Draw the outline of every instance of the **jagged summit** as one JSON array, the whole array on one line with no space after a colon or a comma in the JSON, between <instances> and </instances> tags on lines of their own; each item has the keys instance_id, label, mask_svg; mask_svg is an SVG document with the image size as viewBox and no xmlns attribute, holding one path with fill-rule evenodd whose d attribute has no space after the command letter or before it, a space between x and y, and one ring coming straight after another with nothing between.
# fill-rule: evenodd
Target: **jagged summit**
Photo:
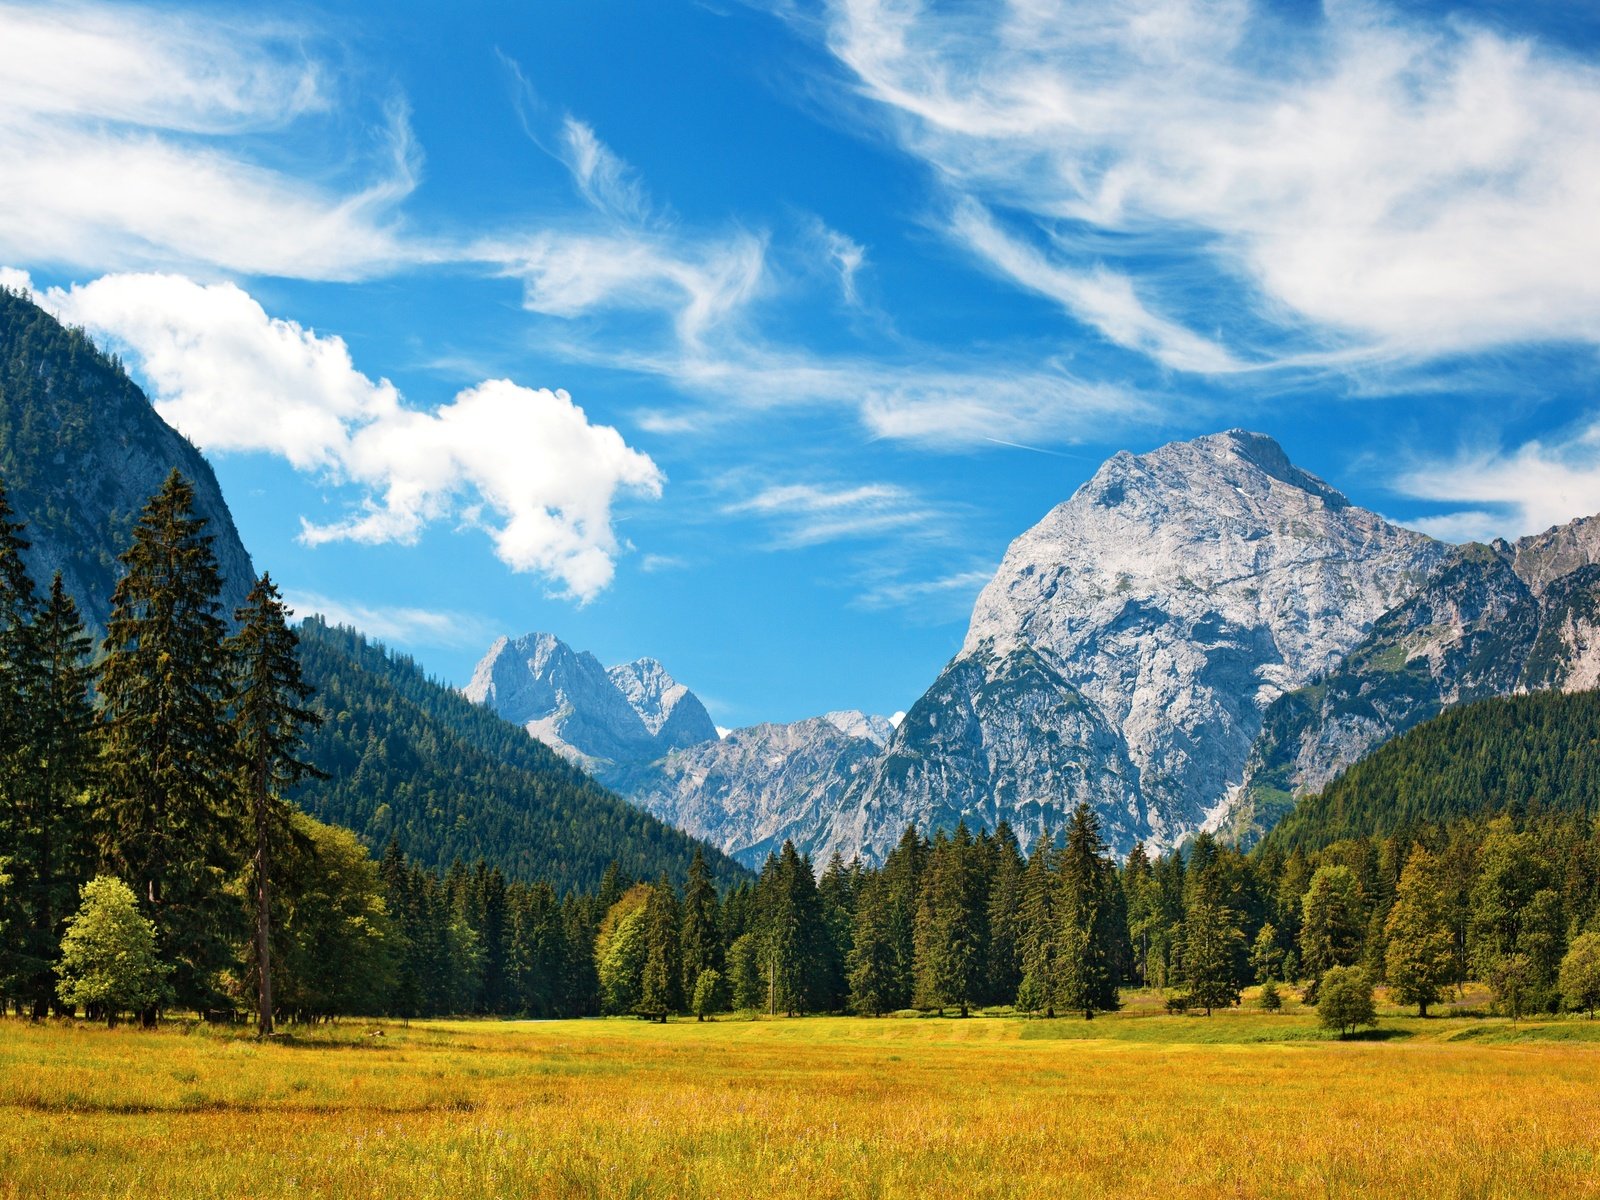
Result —
<instances>
[{"instance_id":1,"label":"jagged summit","mask_svg":"<svg viewBox=\"0 0 1600 1200\"><path fill-rule=\"evenodd\" d=\"M610 668L607 674L656 740L659 747L670 749L717 739L716 727L699 699L685 686L675 680L656 659L646 657Z\"/></svg>"}]
</instances>

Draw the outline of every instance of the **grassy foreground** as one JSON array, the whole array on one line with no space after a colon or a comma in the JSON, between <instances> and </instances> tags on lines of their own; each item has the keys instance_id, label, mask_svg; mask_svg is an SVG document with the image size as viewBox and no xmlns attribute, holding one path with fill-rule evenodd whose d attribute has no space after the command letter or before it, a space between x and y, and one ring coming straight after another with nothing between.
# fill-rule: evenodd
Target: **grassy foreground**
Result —
<instances>
[{"instance_id":1,"label":"grassy foreground","mask_svg":"<svg viewBox=\"0 0 1600 1200\"><path fill-rule=\"evenodd\" d=\"M14 1197L905 1196L1575 1196L1600 1194L1600 1046L1588 1021L1522 1026L1470 1020L1385 1020L1382 1040L1329 1042L1304 1014L1143 1015L1138 1009L1084 1021L845 1019L654 1025L632 1022L354 1024L262 1045L234 1032L122 1029L0 1021L0 1197Z\"/></svg>"}]
</instances>

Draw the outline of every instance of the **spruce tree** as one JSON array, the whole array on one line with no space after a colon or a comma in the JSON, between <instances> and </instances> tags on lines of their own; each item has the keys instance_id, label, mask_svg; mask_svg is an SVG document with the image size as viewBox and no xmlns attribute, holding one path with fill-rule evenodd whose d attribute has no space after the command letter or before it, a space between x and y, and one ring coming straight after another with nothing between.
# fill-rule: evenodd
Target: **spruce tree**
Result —
<instances>
[{"instance_id":1,"label":"spruce tree","mask_svg":"<svg viewBox=\"0 0 1600 1200\"><path fill-rule=\"evenodd\" d=\"M724 966L724 958L720 930L718 900L702 850L697 845L691 864L684 893L681 946L683 970L683 996L693 998L702 973L709 971L717 972L720 980Z\"/></svg>"},{"instance_id":2,"label":"spruce tree","mask_svg":"<svg viewBox=\"0 0 1600 1200\"><path fill-rule=\"evenodd\" d=\"M1026 865L1010 826L1002 819L997 826L994 839L994 876L989 890L987 920L989 938L985 998L987 1003L999 1005L1013 1003L1021 980L1021 919Z\"/></svg>"},{"instance_id":3,"label":"spruce tree","mask_svg":"<svg viewBox=\"0 0 1600 1200\"><path fill-rule=\"evenodd\" d=\"M1388 915L1385 928L1387 939L1385 959L1387 980L1394 998L1401 1003L1418 1005L1419 1016L1426 1017L1428 1005L1437 1000L1451 981L1455 967L1455 948L1442 889L1437 859L1424 847L1417 845L1407 859L1398 884L1395 902Z\"/></svg>"},{"instance_id":4,"label":"spruce tree","mask_svg":"<svg viewBox=\"0 0 1600 1200\"><path fill-rule=\"evenodd\" d=\"M22 538L23 524L14 520L7 494L0 486L0 876L7 877L7 886L0 890L0 993L35 995L40 969L47 970L55 947L41 943L38 925L38 883L29 850L36 850L39 830L27 749L30 725L30 698L36 689L35 673L38 657L33 637L37 597L22 554L30 545Z\"/></svg>"},{"instance_id":5,"label":"spruce tree","mask_svg":"<svg viewBox=\"0 0 1600 1200\"><path fill-rule=\"evenodd\" d=\"M257 1036L270 1037L274 1027L271 962L271 892L276 866L292 833L292 808L283 794L306 779L326 777L302 758L306 733L322 724L320 715L305 706L313 691L302 678L295 633L287 626L287 609L269 575L263 573L236 614L238 632L225 644L233 677L232 696L233 728L242 775L251 852L250 887L254 900L254 970L257 987Z\"/></svg>"},{"instance_id":6,"label":"spruce tree","mask_svg":"<svg viewBox=\"0 0 1600 1200\"><path fill-rule=\"evenodd\" d=\"M866 878L857 891L851 943L847 964L851 1009L861 1015L880 1016L892 1010L900 994L898 955L888 895L888 886L880 873Z\"/></svg>"},{"instance_id":7,"label":"spruce tree","mask_svg":"<svg viewBox=\"0 0 1600 1200\"><path fill-rule=\"evenodd\" d=\"M1319 978L1330 967L1352 965L1360 957L1362 934L1367 920L1357 877L1350 867L1342 864L1320 866L1312 877L1302 902L1301 931L1301 966L1312 978Z\"/></svg>"},{"instance_id":8,"label":"spruce tree","mask_svg":"<svg viewBox=\"0 0 1600 1200\"><path fill-rule=\"evenodd\" d=\"M1056 906L1057 876L1054 866L1056 852L1049 838L1042 834L1033 847L1024 874L1020 946L1021 980L1015 1002L1017 1009L1055 1017L1057 934Z\"/></svg>"},{"instance_id":9,"label":"spruce tree","mask_svg":"<svg viewBox=\"0 0 1600 1200\"><path fill-rule=\"evenodd\" d=\"M685 1007L682 977L679 903L670 881L664 873L651 890L644 910L643 925L645 955L637 1011L665 1023L669 1015L679 1012Z\"/></svg>"},{"instance_id":10,"label":"spruce tree","mask_svg":"<svg viewBox=\"0 0 1600 1200\"><path fill-rule=\"evenodd\" d=\"M55 981L51 966L57 954L64 923L92 866L91 824L86 789L94 775L98 722L91 696L95 672L89 662L90 643L74 603L57 573L24 645L33 656L23 672L28 683L20 729L21 742L7 772L13 812L22 818L13 847L12 884L24 892L28 904L21 948L29 970L20 991L31 997L34 1016L45 1016L54 998Z\"/></svg>"},{"instance_id":11,"label":"spruce tree","mask_svg":"<svg viewBox=\"0 0 1600 1200\"><path fill-rule=\"evenodd\" d=\"M1240 994L1236 962L1238 949L1244 936L1235 923L1233 911L1201 892L1185 913L1184 930L1183 965L1191 1003L1202 1005L1209 1018L1214 1008L1237 1004Z\"/></svg>"},{"instance_id":12,"label":"spruce tree","mask_svg":"<svg viewBox=\"0 0 1600 1200\"><path fill-rule=\"evenodd\" d=\"M1116 1009L1118 1002L1118 939L1115 866L1104 856L1105 847L1099 836L1099 820L1087 803L1079 802L1070 818L1065 845L1058 859L1056 974L1055 999L1066 1009L1082 1012L1087 1020L1096 1012Z\"/></svg>"},{"instance_id":13,"label":"spruce tree","mask_svg":"<svg viewBox=\"0 0 1600 1200\"><path fill-rule=\"evenodd\" d=\"M954 839L947 839L941 830L932 847L924 874L915 927L914 946L917 1005L942 1011L947 1006L957 1007L964 1018L969 1015L970 1007L982 985L985 908L973 841L963 822L958 824Z\"/></svg>"},{"instance_id":14,"label":"spruce tree","mask_svg":"<svg viewBox=\"0 0 1600 1200\"><path fill-rule=\"evenodd\" d=\"M142 511L129 549L120 557L125 570L114 591L100 688L106 725L102 809L107 857L132 886L155 926L163 959L172 964L177 1002L202 1009L220 1002L216 974L230 962L233 936L224 886L239 871L242 842L235 787L237 755L226 712L228 682L224 650L225 624L217 609L221 583L203 518L195 516L193 488L175 469ZM142 1018L151 1024L155 1011L148 1008Z\"/></svg>"}]
</instances>

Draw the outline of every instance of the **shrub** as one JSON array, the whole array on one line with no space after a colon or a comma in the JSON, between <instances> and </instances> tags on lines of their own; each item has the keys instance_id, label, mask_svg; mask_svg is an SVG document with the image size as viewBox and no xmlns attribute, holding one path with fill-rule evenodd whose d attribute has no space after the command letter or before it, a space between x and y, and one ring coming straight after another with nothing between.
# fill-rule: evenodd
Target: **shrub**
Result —
<instances>
[{"instance_id":1,"label":"shrub","mask_svg":"<svg viewBox=\"0 0 1600 1200\"><path fill-rule=\"evenodd\" d=\"M1283 1001L1280 990L1275 982L1269 980L1261 987L1260 998L1260 1004L1262 1009L1269 1012L1278 1012L1282 1007Z\"/></svg>"},{"instance_id":2,"label":"shrub","mask_svg":"<svg viewBox=\"0 0 1600 1200\"><path fill-rule=\"evenodd\" d=\"M1332 967L1325 972L1319 983L1317 1003L1319 1020L1323 1027L1339 1031L1341 1037L1354 1032L1359 1025L1377 1025L1372 982L1364 970L1353 967Z\"/></svg>"},{"instance_id":3,"label":"shrub","mask_svg":"<svg viewBox=\"0 0 1600 1200\"><path fill-rule=\"evenodd\" d=\"M1165 1001L1166 1011L1170 1014L1186 1014L1190 1005L1190 997L1186 995L1173 995L1167 997Z\"/></svg>"}]
</instances>

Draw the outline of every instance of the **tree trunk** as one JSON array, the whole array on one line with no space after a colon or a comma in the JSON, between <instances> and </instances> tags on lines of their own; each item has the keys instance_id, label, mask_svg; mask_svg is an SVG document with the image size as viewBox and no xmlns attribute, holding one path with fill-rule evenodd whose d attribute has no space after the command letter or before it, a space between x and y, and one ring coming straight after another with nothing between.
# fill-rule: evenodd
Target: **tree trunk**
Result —
<instances>
[{"instance_id":1,"label":"tree trunk","mask_svg":"<svg viewBox=\"0 0 1600 1200\"><path fill-rule=\"evenodd\" d=\"M274 1033L271 987L269 931L270 905L268 866L268 798L266 792L265 765L264 761L257 764L255 785L256 839L255 861L257 904L255 937L258 981L258 1037L268 1038Z\"/></svg>"}]
</instances>

